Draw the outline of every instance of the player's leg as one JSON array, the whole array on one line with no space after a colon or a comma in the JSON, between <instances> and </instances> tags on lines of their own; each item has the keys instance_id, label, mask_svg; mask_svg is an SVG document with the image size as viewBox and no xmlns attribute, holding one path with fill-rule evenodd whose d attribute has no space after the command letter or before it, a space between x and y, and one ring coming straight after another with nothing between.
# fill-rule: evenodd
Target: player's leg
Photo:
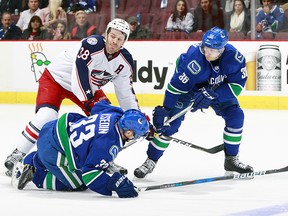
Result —
<instances>
[{"instance_id":1,"label":"player's leg","mask_svg":"<svg viewBox=\"0 0 288 216\"><path fill-rule=\"evenodd\" d=\"M239 148L241 143L243 127L244 123L244 115L243 110L238 106L240 105L234 105L227 107L219 112L219 113L223 118L225 121L225 126L223 134L224 146L225 158L224 167L226 171L231 172L245 173L249 172L253 172L253 168L250 166L243 163L239 161Z\"/></svg>"},{"instance_id":2,"label":"player's leg","mask_svg":"<svg viewBox=\"0 0 288 216\"><path fill-rule=\"evenodd\" d=\"M61 103L63 99L62 95L63 89L60 85L55 82L49 73L49 72L45 71L39 80L39 86L37 95L36 108L36 113L32 120L27 124L25 128L20 135L18 139L16 148L7 158L4 163L5 167L9 170L5 173L9 176L11 175L13 167L20 160L34 147L41 129L46 122L56 119L58 115L58 111Z\"/></svg>"},{"instance_id":3,"label":"player's leg","mask_svg":"<svg viewBox=\"0 0 288 216\"><path fill-rule=\"evenodd\" d=\"M157 162L163 154L168 147L170 143L170 139L165 138L162 136L155 136L152 141L150 141L148 146L147 155L148 156L144 163L139 167L134 170L134 175L138 178L144 178L147 174L152 173L155 167ZM179 99L176 106L170 111L169 115L170 117L175 115L175 114L180 112L191 104L191 101L188 97L184 97ZM169 129L164 132L163 135L168 136L170 136L176 133L181 125L181 124L184 119L184 115L171 122L170 125Z\"/></svg>"},{"instance_id":4,"label":"player's leg","mask_svg":"<svg viewBox=\"0 0 288 216\"><path fill-rule=\"evenodd\" d=\"M54 147L58 145L55 143L55 135L53 131L55 124L55 120L46 124L42 129L40 133L37 145L38 149L36 154L33 157L32 163L26 159L30 154L24 159L25 166L23 173L19 180L18 187L19 189L23 189L27 183L27 180L32 180L36 187L41 188L52 190L62 191L73 190L79 190L86 189L86 186L82 183L81 172L78 171L72 172L69 170L66 156L58 151L60 150ZM29 176L25 180L25 167L31 170Z\"/></svg>"}]
</instances>

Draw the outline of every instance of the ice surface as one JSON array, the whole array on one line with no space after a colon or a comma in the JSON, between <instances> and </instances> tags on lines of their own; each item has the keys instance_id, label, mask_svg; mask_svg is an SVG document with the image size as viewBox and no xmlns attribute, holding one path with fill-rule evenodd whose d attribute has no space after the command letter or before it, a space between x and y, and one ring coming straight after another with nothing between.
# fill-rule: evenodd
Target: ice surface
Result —
<instances>
[{"instance_id":1,"label":"ice surface","mask_svg":"<svg viewBox=\"0 0 288 216\"><path fill-rule=\"evenodd\" d=\"M279 215L288 215L288 172L257 177L252 180L230 180L193 185L167 189L141 192L138 198L128 199L119 199L115 193L112 197L105 197L90 191L80 192L58 192L38 190L31 183L22 192L12 187L10 179L4 175L5 169L3 163L6 157L14 150L19 134L33 116L34 106L30 105L1 105L0 108L1 153L0 158L0 191L2 215L21 215L34 216L66 214L66 216L83 215L113 216L117 215L134 216L194 216L214 216L218 215L235 216L258 215L262 216ZM116 162L129 169L128 177L139 187L219 176L224 175L224 156L222 152L213 155L175 143L172 143L158 163L153 173L149 175L144 180L134 179L133 174L134 169L143 163L146 158L147 141L143 140L119 153ZM242 144L240 148L240 161L253 166L256 171L278 168L281 168L288 165L288 150L287 135L288 111L268 110L245 110L246 117ZM199 112L187 114L184 122L179 132L173 136L204 147L209 148L222 143L223 120L214 114L213 110L209 110L204 113ZM73 106L63 106L60 112L80 111ZM152 108L142 108L146 113L151 115Z\"/></svg>"}]
</instances>

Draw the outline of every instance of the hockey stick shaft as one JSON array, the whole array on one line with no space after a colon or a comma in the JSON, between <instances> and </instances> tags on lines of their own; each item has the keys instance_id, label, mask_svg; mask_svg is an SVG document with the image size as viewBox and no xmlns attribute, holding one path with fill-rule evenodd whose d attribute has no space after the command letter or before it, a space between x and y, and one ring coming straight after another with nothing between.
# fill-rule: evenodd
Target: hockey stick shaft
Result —
<instances>
[{"instance_id":1,"label":"hockey stick shaft","mask_svg":"<svg viewBox=\"0 0 288 216\"><path fill-rule=\"evenodd\" d=\"M193 108L193 104L195 103L191 103L188 107L178 113L177 113L166 121L165 121L164 125L167 125L176 119L180 117L185 114Z\"/></svg>"},{"instance_id":2,"label":"hockey stick shaft","mask_svg":"<svg viewBox=\"0 0 288 216\"><path fill-rule=\"evenodd\" d=\"M217 153L223 150L224 150L224 144L221 144L208 149L197 145L189 142L172 137L168 136L164 136L165 138L170 139L174 142L190 147L195 149L203 151L208 153L213 154Z\"/></svg>"},{"instance_id":3,"label":"hockey stick shaft","mask_svg":"<svg viewBox=\"0 0 288 216\"><path fill-rule=\"evenodd\" d=\"M168 125L171 122L180 117L192 109L193 105L193 103L186 108L180 112L176 114L167 120L164 124L164 125ZM123 150L128 147L136 143L137 141L138 140L134 140L130 141L126 144L125 145L121 150Z\"/></svg>"},{"instance_id":4,"label":"hockey stick shaft","mask_svg":"<svg viewBox=\"0 0 288 216\"><path fill-rule=\"evenodd\" d=\"M259 171L248 173L236 174L232 175L222 176L207 178L200 179L187 181L178 182L165 184L151 186L145 187L139 187L138 190L139 192L153 190L164 189L178 187L189 185L192 185L206 183L218 181L230 180L235 179L247 179L251 178L255 176L263 176L265 175L279 173L288 171L288 166L286 166L286 167L278 169L274 169L270 170Z\"/></svg>"}]
</instances>

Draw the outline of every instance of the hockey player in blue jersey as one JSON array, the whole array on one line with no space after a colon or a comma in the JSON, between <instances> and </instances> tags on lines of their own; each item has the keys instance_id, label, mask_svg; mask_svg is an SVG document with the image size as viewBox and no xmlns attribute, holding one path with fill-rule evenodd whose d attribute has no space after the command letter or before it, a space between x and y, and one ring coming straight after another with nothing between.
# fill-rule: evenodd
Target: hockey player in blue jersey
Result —
<instances>
[{"instance_id":1,"label":"hockey player in blue jersey","mask_svg":"<svg viewBox=\"0 0 288 216\"><path fill-rule=\"evenodd\" d=\"M142 137L146 137L149 132L149 124L144 114L138 110L134 109L129 109L124 112L121 108L112 106L105 101L101 101L94 106L91 111L91 116L87 117L76 113L66 113L56 120L51 121L45 124L40 132L37 144L37 151L29 154L24 158L24 167L23 172L13 172L18 175L13 177L19 179L18 185L18 189L22 189L31 181L39 188L61 191L67 191L84 190L88 188L103 195L111 196L114 190L120 198L133 197L137 197L138 194L132 182L125 176L116 171L111 177L106 171L110 162L114 160L118 153L128 140L134 140Z\"/></svg>"},{"instance_id":2,"label":"hockey player in blue jersey","mask_svg":"<svg viewBox=\"0 0 288 216\"><path fill-rule=\"evenodd\" d=\"M240 162L238 156L239 147L241 142L244 119L244 114L238 102L237 97L241 92L247 80L247 76L244 56L234 47L228 43L228 36L226 31L214 26L204 34L202 39L202 43L190 46L187 52L183 54L177 59L175 72L166 90L163 105L155 107L153 114L153 123L160 135L155 137L149 144L147 152L148 157L142 166L135 169L134 175L139 178L144 178L147 174L152 172L157 162L169 145L169 139L165 139L165 135L170 136L177 132L185 116L183 116L171 122L169 127L164 125L165 120L169 118L187 107L192 103L194 103L191 111L194 112L198 110L206 109L210 106L214 109L215 113L224 119L225 125L223 134L225 157L224 167L226 171L234 171L240 173L252 172L253 168Z\"/></svg>"}]
</instances>

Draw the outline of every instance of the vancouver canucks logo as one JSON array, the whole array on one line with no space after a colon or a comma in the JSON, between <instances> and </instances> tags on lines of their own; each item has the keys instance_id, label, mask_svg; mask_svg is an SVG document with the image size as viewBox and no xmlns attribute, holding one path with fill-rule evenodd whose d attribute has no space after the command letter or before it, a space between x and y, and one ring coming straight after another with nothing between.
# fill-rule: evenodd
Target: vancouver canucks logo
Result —
<instances>
[{"instance_id":1,"label":"vancouver canucks logo","mask_svg":"<svg viewBox=\"0 0 288 216\"><path fill-rule=\"evenodd\" d=\"M115 159L119 151L118 147L115 145L111 146L111 148L109 150L109 154L113 157L111 158Z\"/></svg>"},{"instance_id":2,"label":"vancouver canucks logo","mask_svg":"<svg viewBox=\"0 0 288 216\"><path fill-rule=\"evenodd\" d=\"M95 86L100 86L100 87L105 85L107 83L112 79L112 75L109 73L105 71L95 70L94 69L91 73L91 78L92 84L97 85Z\"/></svg>"}]
</instances>

